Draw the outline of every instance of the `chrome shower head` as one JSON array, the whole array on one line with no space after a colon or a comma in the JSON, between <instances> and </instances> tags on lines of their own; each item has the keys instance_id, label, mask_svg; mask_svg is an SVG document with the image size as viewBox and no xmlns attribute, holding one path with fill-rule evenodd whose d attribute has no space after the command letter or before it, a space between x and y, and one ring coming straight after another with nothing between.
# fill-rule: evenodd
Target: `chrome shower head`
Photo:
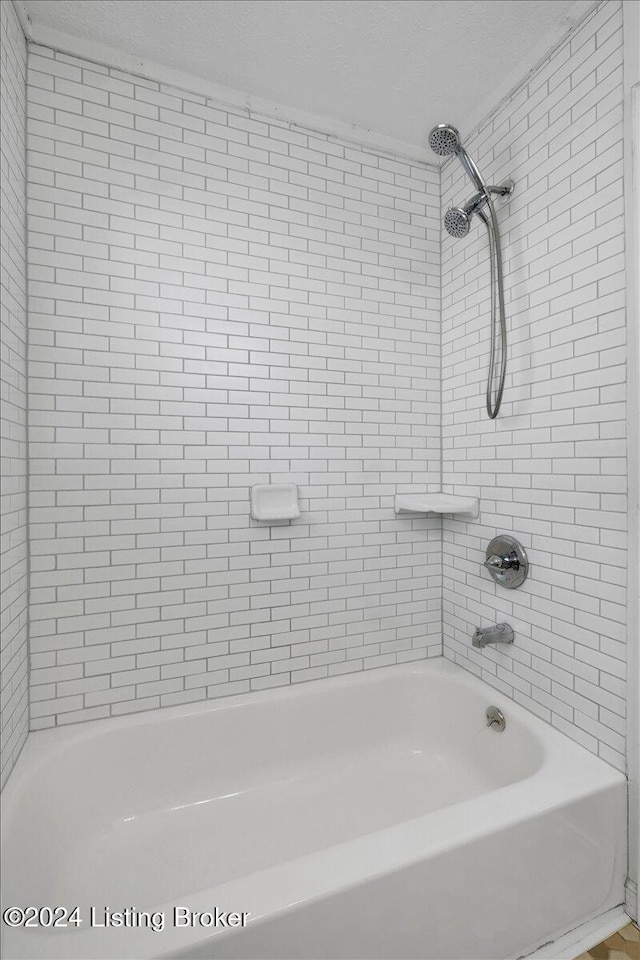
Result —
<instances>
[{"instance_id":1,"label":"chrome shower head","mask_svg":"<svg viewBox=\"0 0 640 960\"><path fill-rule=\"evenodd\" d=\"M461 238L467 235L469 232L471 224L472 214L468 213L464 208L450 208L446 213L444 217L444 224L447 231L453 238Z\"/></svg>"},{"instance_id":2,"label":"chrome shower head","mask_svg":"<svg viewBox=\"0 0 640 960\"><path fill-rule=\"evenodd\" d=\"M477 167L462 145L460 134L456 128L450 124L440 123L431 129L429 136L429 144L432 150L439 156L446 156L457 155L477 190L486 193L486 188Z\"/></svg>"},{"instance_id":3,"label":"chrome shower head","mask_svg":"<svg viewBox=\"0 0 640 960\"><path fill-rule=\"evenodd\" d=\"M448 156L456 153L461 146L461 139L458 130L451 125L442 123L432 128L429 134L429 144L432 150L439 156Z\"/></svg>"},{"instance_id":4,"label":"chrome shower head","mask_svg":"<svg viewBox=\"0 0 640 960\"><path fill-rule=\"evenodd\" d=\"M481 209L487 202L487 198L484 192L480 192L475 195L462 207L454 207L449 209L444 216L444 224L447 231L452 237L459 238L466 236L469 232L472 218L475 212Z\"/></svg>"}]
</instances>

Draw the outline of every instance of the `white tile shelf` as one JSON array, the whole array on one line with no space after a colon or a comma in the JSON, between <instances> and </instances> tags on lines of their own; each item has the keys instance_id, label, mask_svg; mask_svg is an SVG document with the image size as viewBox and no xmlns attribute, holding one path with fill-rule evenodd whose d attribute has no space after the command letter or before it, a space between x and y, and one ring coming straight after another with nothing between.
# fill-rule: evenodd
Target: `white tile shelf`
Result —
<instances>
[{"instance_id":1,"label":"white tile shelf","mask_svg":"<svg viewBox=\"0 0 640 960\"><path fill-rule=\"evenodd\" d=\"M479 513L479 498L466 497L442 494L400 494L395 497L395 514L418 513L427 513L450 514L472 519L477 518Z\"/></svg>"}]
</instances>

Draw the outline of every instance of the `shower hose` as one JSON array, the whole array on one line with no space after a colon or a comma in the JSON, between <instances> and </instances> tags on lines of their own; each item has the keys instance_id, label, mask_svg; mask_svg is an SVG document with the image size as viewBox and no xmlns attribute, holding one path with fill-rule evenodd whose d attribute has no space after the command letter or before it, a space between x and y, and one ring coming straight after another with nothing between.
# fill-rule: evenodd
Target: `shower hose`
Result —
<instances>
[{"instance_id":1,"label":"shower hose","mask_svg":"<svg viewBox=\"0 0 640 960\"><path fill-rule=\"evenodd\" d=\"M493 202L487 190L486 194L490 216L490 220L482 210L477 211L487 229L489 242L491 301L491 341L490 360L486 392L486 407L489 418L493 420L497 417L501 404L506 376L507 342L506 319L504 292L504 276L499 228ZM498 348L500 352L500 369L497 386L494 391L494 381L496 374ZM496 295L496 277L497 279L497 298Z\"/></svg>"}]
</instances>

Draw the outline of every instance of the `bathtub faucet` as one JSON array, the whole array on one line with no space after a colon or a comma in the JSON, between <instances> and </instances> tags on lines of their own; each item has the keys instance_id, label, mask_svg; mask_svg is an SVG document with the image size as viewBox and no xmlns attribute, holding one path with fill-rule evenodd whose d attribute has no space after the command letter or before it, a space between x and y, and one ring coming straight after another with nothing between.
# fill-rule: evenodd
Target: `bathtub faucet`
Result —
<instances>
[{"instance_id":1,"label":"bathtub faucet","mask_svg":"<svg viewBox=\"0 0 640 960\"><path fill-rule=\"evenodd\" d=\"M507 623L501 623L494 626L485 628L477 627L472 638L472 646L482 648L490 644L499 643L514 643L514 631Z\"/></svg>"}]
</instances>

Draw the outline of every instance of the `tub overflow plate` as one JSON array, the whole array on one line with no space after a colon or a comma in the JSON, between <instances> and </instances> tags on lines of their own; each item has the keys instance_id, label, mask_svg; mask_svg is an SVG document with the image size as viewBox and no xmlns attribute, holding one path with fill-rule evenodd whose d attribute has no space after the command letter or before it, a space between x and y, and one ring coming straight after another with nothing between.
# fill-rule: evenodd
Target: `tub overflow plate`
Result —
<instances>
[{"instance_id":1,"label":"tub overflow plate","mask_svg":"<svg viewBox=\"0 0 640 960\"><path fill-rule=\"evenodd\" d=\"M497 732L503 732L506 725L505 717L501 710L495 706L489 706L486 711L487 726Z\"/></svg>"}]
</instances>

